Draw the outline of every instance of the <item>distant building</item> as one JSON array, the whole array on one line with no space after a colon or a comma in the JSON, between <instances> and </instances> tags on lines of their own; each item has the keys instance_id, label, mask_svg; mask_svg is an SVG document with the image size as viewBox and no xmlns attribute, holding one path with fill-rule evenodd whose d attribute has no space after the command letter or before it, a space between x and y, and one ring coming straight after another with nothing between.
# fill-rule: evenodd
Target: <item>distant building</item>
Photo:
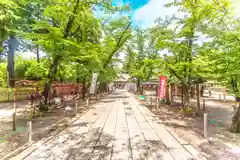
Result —
<instances>
[{"instance_id":1,"label":"distant building","mask_svg":"<svg viewBox=\"0 0 240 160\"><path fill-rule=\"evenodd\" d=\"M130 76L128 74L122 73L123 74L118 74L118 78L114 81L116 87L121 89L125 89L126 85L129 81Z\"/></svg>"},{"instance_id":2,"label":"distant building","mask_svg":"<svg viewBox=\"0 0 240 160\"><path fill-rule=\"evenodd\" d=\"M135 83L133 83L130 76L126 73L120 73L122 74L118 74L118 78L114 81L116 88L123 89L125 89L129 91L134 91L136 90L136 86Z\"/></svg>"}]
</instances>

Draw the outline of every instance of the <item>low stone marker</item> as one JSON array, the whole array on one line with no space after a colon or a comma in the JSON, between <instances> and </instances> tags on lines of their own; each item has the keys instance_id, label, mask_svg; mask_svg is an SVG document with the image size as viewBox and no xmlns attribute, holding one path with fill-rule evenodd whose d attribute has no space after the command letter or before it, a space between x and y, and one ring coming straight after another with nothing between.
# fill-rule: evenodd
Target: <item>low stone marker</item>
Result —
<instances>
[{"instance_id":1,"label":"low stone marker","mask_svg":"<svg viewBox=\"0 0 240 160\"><path fill-rule=\"evenodd\" d=\"M75 113L72 107L68 106L66 106L64 110L64 115L67 116L74 116L75 114Z\"/></svg>"},{"instance_id":2,"label":"low stone marker","mask_svg":"<svg viewBox=\"0 0 240 160\"><path fill-rule=\"evenodd\" d=\"M54 98L54 101L55 105L61 105L61 99L57 97L58 98Z\"/></svg>"}]
</instances>

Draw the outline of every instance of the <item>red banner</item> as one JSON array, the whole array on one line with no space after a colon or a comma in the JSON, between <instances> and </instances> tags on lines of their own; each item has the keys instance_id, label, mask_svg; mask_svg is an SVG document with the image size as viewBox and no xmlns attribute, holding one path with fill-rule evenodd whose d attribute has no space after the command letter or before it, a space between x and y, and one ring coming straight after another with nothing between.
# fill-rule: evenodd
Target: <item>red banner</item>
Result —
<instances>
[{"instance_id":1,"label":"red banner","mask_svg":"<svg viewBox=\"0 0 240 160\"><path fill-rule=\"evenodd\" d=\"M159 98L165 99L166 97L166 89L167 77L165 76L160 76L159 88L158 89L159 95L158 93Z\"/></svg>"}]
</instances>

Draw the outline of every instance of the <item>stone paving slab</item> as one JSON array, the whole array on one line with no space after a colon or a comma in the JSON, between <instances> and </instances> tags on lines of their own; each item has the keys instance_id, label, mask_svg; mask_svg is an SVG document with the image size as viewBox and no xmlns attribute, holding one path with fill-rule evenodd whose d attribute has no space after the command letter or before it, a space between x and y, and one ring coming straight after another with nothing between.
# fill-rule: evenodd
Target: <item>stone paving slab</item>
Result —
<instances>
[{"instance_id":1,"label":"stone paving slab","mask_svg":"<svg viewBox=\"0 0 240 160\"><path fill-rule=\"evenodd\" d=\"M133 103L131 103L132 105L133 110L138 121L139 125L140 126L146 142L148 146L150 154L151 154L152 159L163 159L174 160L173 158L167 149L167 148L159 138L155 131L152 129L147 120L147 119Z\"/></svg>"},{"instance_id":2,"label":"stone paving slab","mask_svg":"<svg viewBox=\"0 0 240 160\"><path fill-rule=\"evenodd\" d=\"M112 105L112 109L110 114L107 119L102 132L97 143L93 152L91 156L90 157L91 160L105 159L105 157L112 154L112 149L114 137L115 132L115 128L117 119L118 113L119 104L117 103L113 103ZM104 146L102 147L96 147L98 146Z\"/></svg>"},{"instance_id":3,"label":"stone paving slab","mask_svg":"<svg viewBox=\"0 0 240 160\"><path fill-rule=\"evenodd\" d=\"M11 160L19 160L23 159L28 160L103 160L182 160L199 159L194 156L198 154L191 145L187 144L183 141L179 140L179 137L176 138L176 134L171 131L167 130L165 126L157 121L154 116L146 107L142 106L135 100L131 94L124 91L117 91L104 99L94 107L96 108L89 111L64 131L39 148L28 155L20 155L12 158Z\"/></svg>"},{"instance_id":4,"label":"stone paving slab","mask_svg":"<svg viewBox=\"0 0 240 160\"><path fill-rule=\"evenodd\" d=\"M126 120L126 116L125 112L126 108L122 106L120 108L119 106L117 121L116 125L116 129L114 139L113 146L112 155L108 157L108 159L117 160L122 160L127 159L125 160L132 159L131 155L132 157L130 142L130 138L127 121Z\"/></svg>"}]
</instances>

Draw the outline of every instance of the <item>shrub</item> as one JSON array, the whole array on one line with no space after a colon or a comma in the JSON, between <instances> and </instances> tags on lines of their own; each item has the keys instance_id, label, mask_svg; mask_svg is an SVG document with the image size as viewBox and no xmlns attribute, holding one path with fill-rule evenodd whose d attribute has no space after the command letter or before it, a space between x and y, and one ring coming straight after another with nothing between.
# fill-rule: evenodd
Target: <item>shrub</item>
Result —
<instances>
[{"instance_id":1,"label":"shrub","mask_svg":"<svg viewBox=\"0 0 240 160\"><path fill-rule=\"evenodd\" d=\"M182 108L181 111L184 115L192 115L193 113L193 109L190 107L184 107L186 108Z\"/></svg>"}]
</instances>

